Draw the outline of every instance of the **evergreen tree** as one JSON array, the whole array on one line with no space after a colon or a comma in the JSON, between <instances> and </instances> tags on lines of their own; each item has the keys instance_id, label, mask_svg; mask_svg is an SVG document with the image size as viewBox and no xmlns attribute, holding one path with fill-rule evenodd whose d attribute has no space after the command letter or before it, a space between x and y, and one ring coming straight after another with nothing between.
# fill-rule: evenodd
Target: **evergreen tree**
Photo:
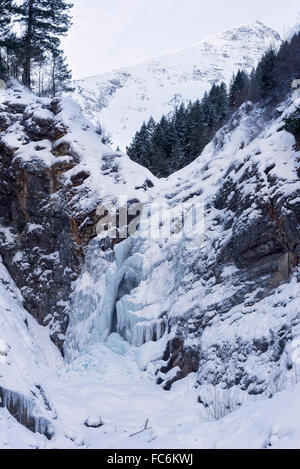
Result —
<instances>
[{"instance_id":1,"label":"evergreen tree","mask_svg":"<svg viewBox=\"0 0 300 469\"><path fill-rule=\"evenodd\" d=\"M152 144L153 134L155 130L156 126L156 123L152 116L151 116L147 124L147 131L148 129L147 139L149 151L151 152L151 148Z\"/></svg>"},{"instance_id":2,"label":"evergreen tree","mask_svg":"<svg viewBox=\"0 0 300 469\"><path fill-rule=\"evenodd\" d=\"M128 156L133 160L144 166L151 167L151 139L149 133L149 128L144 121L139 132L137 132L131 144L127 149Z\"/></svg>"},{"instance_id":3,"label":"evergreen tree","mask_svg":"<svg viewBox=\"0 0 300 469\"><path fill-rule=\"evenodd\" d=\"M151 165L151 154L149 144L150 144L149 131L148 127L145 122L144 122L139 133L138 138L138 156L139 160L143 166L147 161L147 165Z\"/></svg>"},{"instance_id":4,"label":"evergreen tree","mask_svg":"<svg viewBox=\"0 0 300 469\"><path fill-rule=\"evenodd\" d=\"M72 73L69 69L62 51L59 50L55 52L52 52L51 67L52 76L51 77L51 97L55 97L58 94L65 92L70 92L75 91L71 83L72 77Z\"/></svg>"},{"instance_id":5,"label":"evergreen tree","mask_svg":"<svg viewBox=\"0 0 300 469\"><path fill-rule=\"evenodd\" d=\"M68 3L64 0L25 0L22 4L15 9L19 20L25 29L23 40L24 58L23 83L30 88L31 86L31 71L32 61L42 57L43 53L46 51L54 53L58 50L60 43L60 37L65 36L71 25L71 18L69 12L73 5Z\"/></svg>"},{"instance_id":6,"label":"evergreen tree","mask_svg":"<svg viewBox=\"0 0 300 469\"><path fill-rule=\"evenodd\" d=\"M250 74L249 79L249 92L248 90L249 99L253 102L258 102L260 98L259 87L258 79L257 75L256 70L257 69L253 68Z\"/></svg>"},{"instance_id":7,"label":"evergreen tree","mask_svg":"<svg viewBox=\"0 0 300 469\"><path fill-rule=\"evenodd\" d=\"M176 127L174 123L174 119L169 119L168 124L168 128L166 136L166 145L168 149L167 155L169 162L173 165L174 169L179 169L185 166L187 145L186 132L186 115L181 125L178 130L182 132L181 137L178 133ZM167 172L166 176L168 176L170 172Z\"/></svg>"},{"instance_id":8,"label":"evergreen tree","mask_svg":"<svg viewBox=\"0 0 300 469\"><path fill-rule=\"evenodd\" d=\"M234 75L231 81L229 93L229 104L232 109L236 109L241 106L242 103L246 101L248 97L249 85L249 80L248 76L246 72L238 69L237 75Z\"/></svg>"},{"instance_id":9,"label":"evergreen tree","mask_svg":"<svg viewBox=\"0 0 300 469\"><path fill-rule=\"evenodd\" d=\"M290 80L293 74L293 62L292 51L290 45L288 41L284 41L281 46L277 55L277 60L275 68L275 73L277 77L278 91L281 92L287 92L290 87Z\"/></svg>"},{"instance_id":10,"label":"evergreen tree","mask_svg":"<svg viewBox=\"0 0 300 469\"><path fill-rule=\"evenodd\" d=\"M229 98L226 84L223 81L219 87L219 91L218 94L217 103L219 114L219 123L224 121L226 118L228 114L229 104Z\"/></svg>"},{"instance_id":11,"label":"evergreen tree","mask_svg":"<svg viewBox=\"0 0 300 469\"><path fill-rule=\"evenodd\" d=\"M8 35L9 29L9 24L10 26L13 10L13 4L12 0L0 0L0 36L1 44L4 39L4 42L7 35Z\"/></svg>"},{"instance_id":12,"label":"evergreen tree","mask_svg":"<svg viewBox=\"0 0 300 469\"><path fill-rule=\"evenodd\" d=\"M189 138L188 147L188 162L192 161L195 157L199 155L204 147L208 141L207 137L208 133L208 127L204 115L203 107L198 99L190 108L188 119Z\"/></svg>"},{"instance_id":13,"label":"evergreen tree","mask_svg":"<svg viewBox=\"0 0 300 469\"><path fill-rule=\"evenodd\" d=\"M186 147L187 139L187 113L184 104L182 103L179 108L176 108L172 118L172 123L174 127L173 129L170 129L170 133L172 130L174 141L178 147L184 148Z\"/></svg>"},{"instance_id":14,"label":"evergreen tree","mask_svg":"<svg viewBox=\"0 0 300 469\"><path fill-rule=\"evenodd\" d=\"M291 89L292 81L300 78L300 32L295 34L294 34L290 41L285 41L282 45L278 52L276 61L275 70L274 74L275 74L277 81L276 85L278 94L280 98L284 97L287 92Z\"/></svg>"},{"instance_id":15,"label":"evergreen tree","mask_svg":"<svg viewBox=\"0 0 300 469\"><path fill-rule=\"evenodd\" d=\"M276 95L277 91L277 83L278 85L276 74L277 55L274 49L270 48L264 55L259 64L257 68L256 74L258 81L260 95L263 99L270 98L274 99Z\"/></svg>"},{"instance_id":16,"label":"evergreen tree","mask_svg":"<svg viewBox=\"0 0 300 469\"><path fill-rule=\"evenodd\" d=\"M290 47L291 51L289 57L288 56L290 69L293 75L292 78L296 78L299 79L300 77L300 31L292 37L290 43Z\"/></svg>"},{"instance_id":17,"label":"evergreen tree","mask_svg":"<svg viewBox=\"0 0 300 469\"><path fill-rule=\"evenodd\" d=\"M6 73L6 66L4 62L3 53L3 47L6 47L8 44L10 33L10 29L9 27L11 23L13 11L14 11L14 6L12 0L0 0L0 78L4 78Z\"/></svg>"},{"instance_id":18,"label":"evergreen tree","mask_svg":"<svg viewBox=\"0 0 300 469\"><path fill-rule=\"evenodd\" d=\"M150 167L154 174L155 174L159 177L163 177L168 175L168 160L172 149L169 144L170 142L169 136L170 138L169 129L170 131L169 123L165 115L163 115L160 121L156 126L154 130L152 138L153 150L153 158L152 163Z\"/></svg>"},{"instance_id":19,"label":"evergreen tree","mask_svg":"<svg viewBox=\"0 0 300 469\"><path fill-rule=\"evenodd\" d=\"M205 92L203 98L201 102L203 113L205 124L209 124L208 123L209 118L208 117L210 113L210 101L209 97L208 92Z\"/></svg>"}]
</instances>

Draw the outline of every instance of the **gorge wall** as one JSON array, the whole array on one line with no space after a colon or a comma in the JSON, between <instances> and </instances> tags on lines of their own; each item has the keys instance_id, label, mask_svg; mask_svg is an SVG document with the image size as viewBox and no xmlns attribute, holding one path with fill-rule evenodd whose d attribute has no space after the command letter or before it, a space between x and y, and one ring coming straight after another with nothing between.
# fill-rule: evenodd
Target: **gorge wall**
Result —
<instances>
[{"instance_id":1,"label":"gorge wall","mask_svg":"<svg viewBox=\"0 0 300 469\"><path fill-rule=\"evenodd\" d=\"M83 118L79 107L69 99L40 100L12 82L1 105L0 124L1 131L0 252L7 268L21 291L26 309L43 325L48 325L52 339L70 361L91 344L106 340L110 333L117 332L134 347L144 349L155 342L156 351L142 367L150 367L157 382L166 389L191 372L196 372L198 385L209 382L227 387L237 385L251 394L263 393L276 371L291 373L294 368L292 351L299 332L299 314L297 303L299 299L300 210L299 156L294 137L284 130L284 117L292 113L298 103L288 99L272 117L248 102L237 111L195 162L167 179L159 181L145 169L134 163L125 155L102 144L93 126ZM142 218L139 230L126 240L108 239L105 235L97 236L98 204L116 204L118 197L125 195L129 204L136 202L143 204L143 217L154 204L179 211L182 203L204 206L205 228L200 245L191 247L188 236L153 239L143 236ZM166 219L157 219L157 211L147 215L163 227Z\"/></svg>"}]
</instances>

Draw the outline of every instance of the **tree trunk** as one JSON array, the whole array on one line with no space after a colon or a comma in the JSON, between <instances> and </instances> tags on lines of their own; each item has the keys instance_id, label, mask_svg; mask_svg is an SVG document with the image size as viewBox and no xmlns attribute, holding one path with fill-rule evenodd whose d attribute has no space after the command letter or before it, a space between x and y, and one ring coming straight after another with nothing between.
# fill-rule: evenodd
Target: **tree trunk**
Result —
<instances>
[{"instance_id":1,"label":"tree trunk","mask_svg":"<svg viewBox=\"0 0 300 469\"><path fill-rule=\"evenodd\" d=\"M52 88L51 92L52 96L50 97L54 98L56 95L56 81L55 77L56 67L56 60L54 55L52 55Z\"/></svg>"},{"instance_id":2,"label":"tree trunk","mask_svg":"<svg viewBox=\"0 0 300 469\"><path fill-rule=\"evenodd\" d=\"M31 88L31 67L32 45L32 36L33 8L33 4L34 0L28 0L28 5L27 29L25 40L26 42L25 51L25 58L23 78L23 84L29 88L30 90Z\"/></svg>"}]
</instances>

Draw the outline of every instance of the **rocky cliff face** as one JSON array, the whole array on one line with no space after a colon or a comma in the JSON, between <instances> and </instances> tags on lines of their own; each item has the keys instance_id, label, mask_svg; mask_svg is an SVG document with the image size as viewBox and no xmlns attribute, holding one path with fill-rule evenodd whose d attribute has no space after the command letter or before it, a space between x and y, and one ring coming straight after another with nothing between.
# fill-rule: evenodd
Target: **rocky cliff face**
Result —
<instances>
[{"instance_id":1,"label":"rocky cliff face","mask_svg":"<svg viewBox=\"0 0 300 469\"><path fill-rule=\"evenodd\" d=\"M226 127L222 129L204 153L211 161L202 167L201 173L211 181L215 176L213 169L215 164L213 154L217 156L219 173L215 181L215 191L209 202L204 187L203 192L207 209L206 221L205 248L201 253L193 253L187 272L199 279L202 298L195 293L194 306L186 312L190 320L178 327L177 332L188 343L194 342L197 351L199 383L210 382L227 386L238 385L252 393L263 392L269 378L264 367L274 371L283 357L287 343L297 337L298 312L295 308L297 293L284 300L286 293L279 285L288 283L294 273L297 282L297 267L299 263L299 183L297 174L299 162L299 156L293 147L295 142L291 136L283 131L280 117L276 119L265 129L265 117L249 105L245 105ZM190 362L181 354L182 370ZM237 121L240 125L233 130Z\"/></svg>"},{"instance_id":2,"label":"rocky cliff face","mask_svg":"<svg viewBox=\"0 0 300 469\"><path fill-rule=\"evenodd\" d=\"M293 365L287 355L287 344L296 339L298 334L299 314L296 306L299 289L297 284L300 247L299 227L300 223L300 191L298 175L299 158L293 137L282 129L282 116L266 124L266 117L247 103L218 134L204 152L201 168L193 167L194 190L202 188L202 196L206 209L206 224L204 245L200 251L191 253L184 277L193 278L192 303L184 312L182 321L176 327L176 338L170 344L163 372L167 372L169 367L179 363L178 377L197 368L199 384L209 382L227 387L237 385L252 394L263 393L274 370L281 367L289 369ZM173 309L175 313L171 319L173 325L178 314L182 314L175 303ZM172 359L172 348L176 350L177 362ZM293 277L295 286L287 286ZM162 379L166 379L169 387L168 376L163 373ZM188 357L192 350L194 359ZM184 353L185 345L188 353Z\"/></svg>"},{"instance_id":3,"label":"rocky cliff face","mask_svg":"<svg viewBox=\"0 0 300 469\"><path fill-rule=\"evenodd\" d=\"M281 118L273 121L268 129L262 131L264 118L247 104L218 135L204 153L213 159L202 167L202 174L207 175L212 183L214 165L213 156L216 151L220 160L225 156L229 161L220 167L214 193L209 202L205 188L202 193L206 200L206 228L203 252L192 253L185 275L193 276L195 282L202 294L197 293L192 286L194 307L186 309L183 322L176 327L175 349L179 359L174 363L172 357L173 341L167 354L168 364L162 371L168 371L169 365L180 364L179 377L198 368L198 382L202 384L208 381L228 387L238 385L251 394L264 392L270 376L278 368L293 367L287 356L287 345L298 337L299 314L296 306L299 287L279 287L292 281L297 283L300 248L299 228L300 224L299 185L298 175L299 155L294 147L295 140L282 129ZM194 344L194 361L189 358L190 343ZM236 118L239 123L238 132L232 130ZM188 354L184 353L184 342L187 346ZM228 135L232 131L229 146ZM235 141L234 133L240 140ZM290 288L290 295L286 296Z\"/></svg>"},{"instance_id":4,"label":"rocky cliff face","mask_svg":"<svg viewBox=\"0 0 300 469\"><path fill-rule=\"evenodd\" d=\"M108 180L110 172L114 175L115 169L120 167L121 154L115 155L109 148L104 146L92 126L82 118L78 106L68 100L42 100L27 92L18 83L12 82L3 96L0 112L0 130L1 134L0 149L1 160L0 171L1 186L0 193L0 211L1 229L0 254L22 293L26 309L43 325L49 325L53 341L62 349L69 316L69 300L72 283L81 271L84 258L84 248L96 234L97 215L96 210L105 193L99 180L90 182L103 172ZM147 175L140 181L142 186L147 179ZM85 161L93 156L89 164ZM87 140L89 145L85 146Z\"/></svg>"}]
</instances>

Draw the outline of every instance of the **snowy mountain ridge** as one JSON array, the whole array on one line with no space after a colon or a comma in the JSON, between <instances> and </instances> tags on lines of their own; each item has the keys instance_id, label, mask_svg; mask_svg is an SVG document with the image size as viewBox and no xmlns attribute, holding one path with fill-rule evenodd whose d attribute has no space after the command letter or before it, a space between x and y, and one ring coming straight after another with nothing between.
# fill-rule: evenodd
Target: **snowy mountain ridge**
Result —
<instances>
[{"instance_id":1,"label":"snowy mountain ridge","mask_svg":"<svg viewBox=\"0 0 300 469\"><path fill-rule=\"evenodd\" d=\"M225 32L218 34L189 47L164 55L153 58L136 65L122 68L97 76L90 77L75 81L75 90L72 96L80 104L85 115L96 124L99 120L105 129L110 131L114 145L120 145L122 151L129 144L135 133L140 127L143 121L148 121L151 115L157 120L164 114L170 113L176 105L203 97L204 92L208 90L213 83L229 82L233 73L239 69L244 69L250 72L257 64L263 54L269 46L279 47L280 41L280 34L258 21L253 23L246 24Z\"/></svg>"}]
</instances>

